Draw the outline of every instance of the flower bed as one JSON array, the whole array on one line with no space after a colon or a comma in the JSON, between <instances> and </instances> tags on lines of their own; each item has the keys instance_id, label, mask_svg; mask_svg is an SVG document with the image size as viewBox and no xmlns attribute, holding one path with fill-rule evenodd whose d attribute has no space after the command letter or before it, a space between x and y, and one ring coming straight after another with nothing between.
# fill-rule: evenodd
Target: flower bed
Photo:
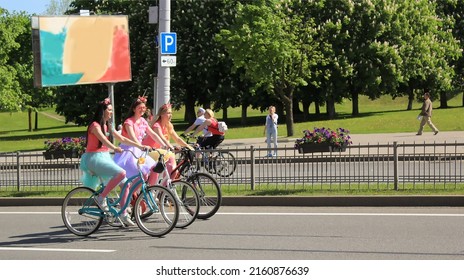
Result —
<instances>
[{"instance_id":1,"label":"flower bed","mask_svg":"<svg viewBox=\"0 0 464 280\"><path fill-rule=\"evenodd\" d=\"M338 128L334 131L329 128L314 128L314 130L307 130L303 131L304 135L303 137L296 140L295 143L295 149L298 149L299 153L324 152L338 152L345 151L348 145L352 144L351 138L348 130L342 128Z\"/></svg>"},{"instance_id":2,"label":"flower bed","mask_svg":"<svg viewBox=\"0 0 464 280\"><path fill-rule=\"evenodd\" d=\"M54 140L48 140L44 142L45 146L45 151L43 154L45 159L70 158L77 158L81 156L85 152L86 144L86 138L84 137L73 138L69 137L63 137L65 138Z\"/></svg>"}]
</instances>

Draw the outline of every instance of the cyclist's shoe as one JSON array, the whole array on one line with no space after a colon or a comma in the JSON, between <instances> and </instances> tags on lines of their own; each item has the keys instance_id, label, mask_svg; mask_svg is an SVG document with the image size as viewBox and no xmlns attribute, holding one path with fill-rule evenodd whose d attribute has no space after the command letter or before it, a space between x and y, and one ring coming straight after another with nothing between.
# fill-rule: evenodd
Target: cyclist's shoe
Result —
<instances>
[{"instance_id":1,"label":"cyclist's shoe","mask_svg":"<svg viewBox=\"0 0 464 280\"><path fill-rule=\"evenodd\" d=\"M110 211L109 210L109 208L107 204L106 197L104 197L98 196L96 200L97 200L98 206L99 204L100 209L106 212Z\"/></svg>"},{"instance_id":2,"label":"cyclist's shoe","mask_svg":"<svg viewBox=\"0 0 464 280\"><path fill-rule=\"evenodd\" d=\"M125 213L125 214L121 216L121 219L124 224L128 227L131 226L135 226L136 224L131 220L131 216L127 213Z\"/></svg>"}]
</instances>

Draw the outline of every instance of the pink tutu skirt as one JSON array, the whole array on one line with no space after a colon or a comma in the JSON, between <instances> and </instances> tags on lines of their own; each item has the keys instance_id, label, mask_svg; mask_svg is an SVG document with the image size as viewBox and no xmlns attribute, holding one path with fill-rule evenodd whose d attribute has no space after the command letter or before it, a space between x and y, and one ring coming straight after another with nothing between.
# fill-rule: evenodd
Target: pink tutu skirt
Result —
<instances>
[{"instance_id":1,"label":"pink tutu skirt","mask_svg":"<svg viewBox=\"0 0 464 280\"><path fill-rule=\"evenodd\" d=\"M129 178L138 175L137 159L133 156L131 152L125 151L121 153L116 153L114 157L114 162L119 166L126 171L126 177ZM157 162L150 157L146 156L145 163L141 167L142 172L146 179L149 174L150 170ZM139 157L145 152L135 147L130 146L122 144L120 144L121 149L129 150L133 151L136 156Z\"/></svg>"}]
</instances>

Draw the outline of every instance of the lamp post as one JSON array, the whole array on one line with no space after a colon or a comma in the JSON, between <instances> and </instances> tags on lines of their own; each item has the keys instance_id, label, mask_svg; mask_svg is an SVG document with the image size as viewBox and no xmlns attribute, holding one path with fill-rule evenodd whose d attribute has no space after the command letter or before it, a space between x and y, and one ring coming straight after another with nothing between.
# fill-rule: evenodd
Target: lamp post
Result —
<instances>
[{"instance_id":1,"label":"lamp post","mask_svg":"<svg viewBox=\"0 0 464 280\"><path fill-rule=\"evenodd\" d=\"M162 49L158 48L158 74L155 93L155 97L154 112L157 113L159 107L164 104L168 103L170 99L170 67L161 67L161 50ZM170 32L171 12L171 0L159 0L159 8L158 31L158 37L163 32Z\"/></svg>"}]
</instances>

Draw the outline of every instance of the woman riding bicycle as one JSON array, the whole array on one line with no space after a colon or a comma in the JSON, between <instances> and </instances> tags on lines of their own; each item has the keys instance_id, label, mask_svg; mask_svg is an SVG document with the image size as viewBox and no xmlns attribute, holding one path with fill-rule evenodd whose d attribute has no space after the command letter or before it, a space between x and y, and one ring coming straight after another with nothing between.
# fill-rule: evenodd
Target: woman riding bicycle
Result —
<instances>
[{"instance_id":1,"label":"woman riding bicycle","mask_svg":"<svg viewBox=\"0 0 464 280\"><path fill-rule=\"evenodd\" d=\"M210 148L215 149L219 144L223 142L224 138L224 132L220 132L219 130L218 123L217 119L214 118L214 113L211 109L207 109L204 111L206 111L204 115L205 117L205 121L199 126L196 129L192 134L192 136L199 133L200 132L205 128L209 129L208 130L212 135L209 137L205 137L198 145L202 148Z\"/></svg>"},{"instance_id":2,"label":"woman riding bicycle","mask_svg":"<svg viewBox=\"0 0 464 280\"><path fill-rule=\"evenodd\" d=\"M122 143L136 147L140 149L149 149L149 146L144 146L125 137L113 130L112 126L108 125L108 120L111 118L113 109L109 98L107 98L98 104L94 116L87 129L87 144L85 153L81 157L80 167L83 172L82 180L84 185L93 188L97 187L100 183L100 177L105 183L106 187L97 199L101 210L108 211L106 196L119 184L123 185L127 179L125 170L118 166L113 160L109 152L110 148L116 152L121 153L122 149L114 145L108 138L110 129L114 137ZM121 218L126 225L134 225L127 213L124 213Z\"/></svg>"},{"instance_id":3,"label":"woman riding bicycle","mask_svg":"<svg viewBox=\"0 0 464 280\"><path fill-rule=\"evenodd\" d=\"M163 145L154 141L150 138L146 137L142 142L142 144L147 145L155 149L164 154L164 158L166 163L166 167L173 180L176 176L176 174L171 174L176 166L176 162L174 154L165 150L161 150L162 147L170 145L170 139L173 139L179 146L183 147L187 147L193 149L182 139L179 136L176 132L172 123L171 124L172 115L172 111L171 104L163 104L159 109L150 126L157 135L162 139L165 144ZM150 156L158 161L159 153L150 153Z\"/></svg>"},{"instance_id":4,"label":"woman riding bicycle","mask_svg":"<svg viewBox=\"0 0 464 280\"><path fill-rule=\"evenodd\" d=\"M150 128L147 121L143 116L147 108L146 105L146 98L142 96L137 98L131 105L127 119L123 122L122 136L128 138L141 145L144 137L151 137L156 142L165 144L161 138ZM138 163L133 154L128 151L115 155L114 162L126 171L128 178L139 174ZM148 156L141 168L142 173L150 186L156 184L157 174L151 170L157 162ZM125 150L130 150L134 153L136 157L140 157L142 153L123 143L119 146ZM126 201L128 191L130 189L126 188L123 198L120 203L124 205ZM168 143L167 143L169 148L173 147Z\"/></svg>"}]
</instances>

